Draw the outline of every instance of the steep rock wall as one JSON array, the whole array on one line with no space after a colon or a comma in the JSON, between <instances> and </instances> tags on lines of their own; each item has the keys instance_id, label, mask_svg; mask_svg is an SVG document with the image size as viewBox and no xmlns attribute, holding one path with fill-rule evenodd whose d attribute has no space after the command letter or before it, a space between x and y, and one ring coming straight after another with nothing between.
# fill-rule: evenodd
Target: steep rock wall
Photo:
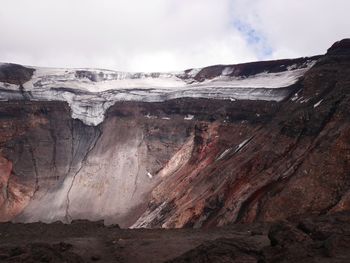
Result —
<instances>
[{"instance_id":1,"label":"steep rock wall","mask_svg":"<svg viewBox=\"0 0 350 263\"><path fill-rule=\"evenodd\" d=\"M350 209L350 145L349 98L350 82L350 53L346 44L338 43L309 70L300 81L284 89L289 95L281 102L257 100L225 100L198 98L182 98L157 102L119 101L109 108L102 123L96 126L89 126L79 120L73 119L70 105L62 101L31 101L29 93L15 94L12 100L0 102L0 221L32 222L37 221L52 222L58 220L69 222L74 219L105 220L106 224L117 223L125 227L208 227L240 222L269 221L313 213L322 214ZM0 75L1 81L6 81L7 85L23 85L34 72L20 66L15 71ZM218 77L225 70L225 66L213 66L196 73L197 81ZM264 63L254 63L236 67L237 71L229 74L251 74L264 71ZM269 63L269 72L279 71L281 61Z\"/></svg>"},{"instance_id":2,"label":"steep rock wall","mask_svg":"<svg viewBox=\"0 0 350 263\"><path fill-rule=\"evenodd\" d=\"M70 110L67 104L60 102L3 102L0 108L3 139L1 146L4 163L3 183L5 188L7 181L18 179L24 190L20 207L4 213L4 220L12 219L21 222L30 222L37 221L52 222L58 220L69 222L73 219L84 218L94 220L104 219L107 223L118 223L125 227L134 223L147 207L151 191L160 183L174 174L188 163L193 163L199 153L200 141L213 139L208 135L204 135L201 131L214 123L223 123L250 118L259 112L262 120L255 120L259 123L269 120L278 106L276 102L249 101L244 106L232 101L216 103L212 100L204 99L180 99L159 103L131 102L119 102L109 110L105 121L100 126L88 126L70 117ZM18 202L4 195L4 199L12 208Z\"/></svg>"},{"instance_id":3,"label":"steep rock wall","mask_svg":"<svg viewBox=\"0 0 350 263\"><path fill-rule=\"evenodd\" d=\"M2 143L2 181L5 189L8 181L15 180L15 175L27 189L30 199L22 205L23 211L17 209L15 220L27 222L38 221L50 222L60 220L68 222L76 218L85 218L93 220L104 219L108 222L131 221L137 214L137 207L143 204L149 191L158 183L159 179L154 176L191 134L191 123L181 118L170 126L168 119L155 119L146 115L133 113L128 116L121 116L111 114L103 124L97 127L87 126L80 121L71 119L69 113L69 109L66 104L57 102L34 103L30 102L9 102L2 105L1 112L11 123L3 134L10 133ZM5 193L4 198L12 207L15 200L7 200ZM23 112L17 112L19 104ZM2 119L3 128L7 120ZM8 215L5 219L12 218Z\"/></svg>"},{"instance_id":4,"label":"steep rock wall","mask_svg":"<svg viewBox=\"0 0 350 263\"><path fill-rule=\"evenodd\" d=\"M192 156L192 161L159 185L152 193L153 198L148 209L133 226L136 227L206 227L229 224L235 222L271 221L313 213L320 214L349 209L350 155L350 124L349 120L350 90L350 52L344 52L343 48L340 54L334 51L322 58L305 76L295 94L281 104L271 118L259 123L260 113L241 121L233 120L229 123L211 123L202 128L198 134L197 147L199 154ZM171 193L166 190L173 189Z\"/></svg>"}]
</instances>

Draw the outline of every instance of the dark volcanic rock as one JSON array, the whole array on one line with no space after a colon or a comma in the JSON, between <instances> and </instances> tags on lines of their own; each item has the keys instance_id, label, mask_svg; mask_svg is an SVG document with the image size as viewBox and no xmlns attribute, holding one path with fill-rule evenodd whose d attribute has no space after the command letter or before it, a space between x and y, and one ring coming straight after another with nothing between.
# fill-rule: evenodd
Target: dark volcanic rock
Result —
<instances>
[{"instance_id":1,"label":"dark volcanic rock","mask_svg":"<svg viewBox=\"0 0 350 263\"><path fill-rule=\"evenodd\" d=\"M245 63L234 65L218 65L206 67L202 69L195 75L194 79L198 81L202 81L220 76L225 68L231 72L227 76L245 77L249 77L249 76L265 72L271 73L275 73L285 71L288 67L293 66L301 67L306 66L306 62L310 59L316 59L321 56L313 56L315 57L307 58L289 59L269 61L263 61L257 62Z\"/></svg>"},{"instance_id":2,"label":"dark volcanic rock","mask_svg":"<svg viewBox=\"0 0 350 263\"><path fill-rule=\"evenodd\" d=\"M233 118L231 123L213 123L202 125L197 137L196 156L192 156L191 161L174 175L163 182L153 191L155 203L174 203L176 209L169 212L159 224L164 227L203 226L207 227L235 222L273 221L298 215L339 211L348 207L350 180L349 176L350 166L350 121L349 117L350 107L350 56L333 54L322 57L316 65L306 73L294 94L289 99L275 105L275 112L271 111L268 118L259 123L260 114L247 116L249 109L242 108L243 119ZM240 101L236 105L245 105L246 102ZM167 189L174 189L170 194ZM251 104L253 111L256 107ZM150 220L146 216L144 221Z\"/></svg>"},{"instance_id":3,"label":"dark volcanic rock","mask_svg":"<svg viewBox=\"0 0 350 263\"><path fill-rule=\"evenodd\" d=\"M200 263L221 263L238 262L255 263L259 262L260 257L258 253L258 249L250 244L246 243L233 239L216 239L216 240L207 242L182 256L173 260L167 262L170 263L183 263L187 262Z\"/></svg>"},{"instance_id":4,"label":"dark volcanic rock","mask_svg":"<svg viewBox=\"0 0 350 263\"><path fill-rule=\"evenodd\" d=\"M282 223L277 223L272 226L269 233L269 238L271 241L271 245L274 246L278 245L279 246L286 247L294 243L301 243L311 241L310 237L302 231L296 228L291 224L287 222L280 222Z\"/></svg>"},{"instance_id":5,"label":"dark volcanic rock","mask_svg":"<svg viewBox=\"0 0 350 263\"><path fill-rule=\"evenodd\" d=\"M68 223L75 219L104 220L108 224L117 223L121 226L178 228L185 227L209 227L226 225L234 222L243 223L281 220L308 214L325 214L350 209L350 114L350 56L347 52L349 40L343 40L333 46L325 56L319 57L316 64L294 85L273 90L289 95L281 102L254 100L182 98L159 102L119 101L108 109L103 122L96 126L89 126L71 117L72 111L68 103L55 101L48 102L27 100L31 94L18 95L18 100L1 101L0 108L0 221L31 222L35 221L52 222L59 220ZM198 81L214 78L219 75L244 77L265 72L287 72L291 67L303 68L310 58L256 62L231 66L221 65L203 68L194 76L192 71L185 72L181 77L193 77ZM0 81L20 85L31 77L33 69L11 64L3 64L0 69ZM82 108L87 109L75 114L95 114L95 108L90 107L89 100L93 94L84 91L58 87L56 92L83 97ZM72 77L94 82L102 81L110 77L103 73L80 70ZM281 228L275 234L276 243L282 242L277 233L287 231L294 235L301 234L290 229ZM248 87L238 92L255 92ZM107 96L109 92L118 94L118 89L101 94ZM323 230L314 235L326 235Z\"/></svg>"},{"instance_id":6,"label":"dark volcanic rock","mask_svg":"<svg viewBox=\"0 0 350 263\"><path fill-rule=\"evenodd\" d=\"M331 216L325 216L308 218L299 223L299 226L290 224L286 227L282 227L280 226L287 223L279 223L271 228L269 235L271 238L272 247L265 247L262 252L264 262L344 262L348 262L350 258L349 227L349 211ZM327 235L320 235L317 229L327 229ZM341 218L346 221L338 221L337 218ZM308 223L308 227L304 226L306 220ZM307 232L303 233L299 230L302 229ZM342 233L339 235L339 229L342 229Z\"/></svg>"},{"instance_id":7,"label":"dark volcanic rock","mask_svg":"<svg viewBox=\"0 0 350 263\"><path fill-rule=\"evenodd\" d=\"M277 262L295 263L300 262L340 262L344 263L350 260L350 242L349 228L350 224L349 220L350 216L350 211L332 216L315 217L303 219L309 222L309 227L314 229L321 228L326 228L330 230L328 238L313 235L309 230L307 233L298 228L297 224L285 221L274 224L271 227L268 235L272 245L262 247L251 241L247 243L241 240L233 239L218 239L214 241L206 242L194 249L168 262L264 262L268 263ZM336 229L343 228L343 233L340 235ZM340 223L339 218L342 219Z\"/></svg>"},{"instance_id":8,"label":"dark volcanic rock","mask_svg":"<svg viewBox=\"0 0 350 263\"><path fill-rule=\"evenodd\" d=\"M335 43L328 49L327 54L334 55L349 55L350 53L350 39L344 39Z\"/></svg>"},{"instance_id":9,"label":"dark volcanic rock","mask_svg":"<svg viewBox=\"0 0 350 263\"><path fill-rule=\"evenodd\" d=\"M46 243L33 243L26 246L18 247L0 247L0 262L10 262L27 263L42 262L59 263L63 262L72 263L82 263L84 262L82 258L76 254L70 251L73 245L70 244L61 242L61 243L50 245Z\"/></svg>"},{"instance_id":10,"label":"dark volcanic rock","mask_svg":"<svg viewBox=\"0 0 350 263\"><path fill-rule=\"evenodd\" d=\"M350 261L350 211L330 215L301 217L290 221L286 220L274 223L244 224L234 224L220 228L202 229L126 229L112 228L89 222L81 221L70 224L55 223L49 224L38 223L24 224L0 223L0 262L89 262L93 261L110 262L143 263L152 262L156 263L169 262L253 262L265 263L282 262L290 263L331 262L344 263Z\"/></svg>"},{"instance_id":11,"label":"dark volcanic rock","mask_svg":"<svg viewBox=\"0 0 350 263\"><path fill-rule=\"evenodd\" d=\"M1 82L20 85L30 80L35 70L31 68L23 67L25 66L15 64L7 63L8 64L4 64L0 65L0 82Z\"/></svg>"}]
</instances>

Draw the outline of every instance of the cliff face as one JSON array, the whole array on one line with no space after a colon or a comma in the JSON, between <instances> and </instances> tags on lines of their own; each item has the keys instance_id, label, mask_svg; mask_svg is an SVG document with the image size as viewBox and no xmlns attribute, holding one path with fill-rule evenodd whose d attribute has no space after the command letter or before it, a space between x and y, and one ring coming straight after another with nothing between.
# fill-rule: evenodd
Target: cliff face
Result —
<instances>
[{"instance_id":1,"label":"cliff face","mask_svg":"<svg viewBox=\"0 0 350 263\"><path fill-rule=\"evenodd\" d=\"M350 88L349 53L333 53L321 58L315 66L306 73L300 84L300 89L288 99L278 105L273 115L269 120L259 123L260 114L242 121L234 121L230 123L210 123L198 132L198 136L205 139L198 140L197 154L184 168L161 183L153 192L152 205L134 226L194 227L222 225L234 222L250 222L258 220L269 221L310 213L330 213L336 211L349 209L350 134L349 117L349 92ZM165 190L174 189L170 194ZM156 210L161 206L162 210Z\"/></svg>"},{"instance_id":2,"label":"cliff face","mask_svg":"<svg viewBox=\"0 0 350 263\"><path fill-rule=\"evenodd\" d=\"M109 80L117 85L121 75L83 71L75 72L74 79L64 82L62 75L36 76L41 82L32 82L36 71L20 66L7 65L0 75L2 85L0 108L0 183L2 190L0 197L0 221L51 222L58 220L69 222L73 219L103 219L107 222L136 227L207 227L239 222L269 221L311 213L322 214L350 209L350 124L349 119L350 51L345 40L334 45L325 56L305 59L262 62L230 66L215 66L197 70L189 70L177 75L125 76L123 80L130 79L152 80L152 85L158 85L157 99L153 101L142 100L119 101L118 92L109 90L95 92L80 90L85 85L111 84ZM168 89L153 80L170 77L172 82L185 81L186 89L197 90L202 95L186 97L186 92L177 86L176 99L168 99ZM106 113L102 113L103 122L95 126L83 123L94 118L94 103L102 103ZM293 67L303 71L298 81L282 86L280 76L291 78L295 74ZM138 82L131 89L119 91L123 94L140 96ZM79 91L58 85L72 85L80 86ZM94 102L89 109L89 98ZM256 100L256 94L265 95ZM315 64L310 70L310 60ZM280 87L275 87L277 77ZM247 87L247 81L255 88ZM265 84L256 85L263 79ZM56 94L59 99L55 100L52 94ZM248 101L247 94L253 94Z\"/></svg>"},{"instance_id":3,"label":"cliff face","mask_svg":"<svg viewBox=\"0 0 350 263\"><path fill-rule=\"evenodd\" d=\"M7 120L2 119L3 134L7 134L7 138L2 144L2 174L3 201L2 208L7 210L1 213L2 220L12 219L14 215L19 213L15 220L28 222L39 221L51 222L58 220L69 221L75 218L87 218L93 220L104 219L108 222L125 221L133 220L138 214L138 207L146 202L146 196L149 192L159 181L158 177L153 177L165 163L187 139L190 135L190 123L182 119L174 125L167 126L168 120L161 120L144 117L138 113L122 116L120 112L112 115L101 125L97 127L85 125L80 121L71 118L68 106L64 103L56 102L5 102L1 108L1 116L8 116ZM136 105L125 105L132 108ZM22 112L17 112L19 106ZM124 217L130 214L130 219ZM118 110L125 107L121 105Z\"/></svg>"}]
</instances>

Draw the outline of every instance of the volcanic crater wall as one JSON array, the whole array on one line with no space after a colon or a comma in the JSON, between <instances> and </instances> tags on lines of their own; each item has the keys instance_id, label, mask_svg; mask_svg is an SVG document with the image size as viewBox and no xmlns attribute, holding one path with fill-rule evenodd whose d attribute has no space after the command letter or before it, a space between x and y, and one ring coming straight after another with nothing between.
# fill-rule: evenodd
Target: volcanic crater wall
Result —
<instances>
[{"instance_id":1,"label":"volcanic crater wall","mask_svg":"<svg viewBox=\"0 0 350 263\"><path fill-rule=\"evenodd\" d=\"M60 102L9 102L1 104L3 134L8 137L2 143L2 149L3 167L11 166L10 175L2 185L6 195L2 208L9 210L0 214L3 220L12 219L13 214L20 211L15 220L28 222L37 221L51 222L58 220L69 221L75 218L87 218L92 220L103 219L115 222L127 215L134 209L145 202L145 197L159 180L154 176L191 134L192 123L184 120L175 121L170 125L168 119L154 119L142 113L132 113L128 116L118 116L118 114L111 114L102 125L96 127L84 125L81 121L72 119L67 104Z\"/></svg>"},{"instance_id":2,"label":"volcanic crater wall","mask_svg":"<svg viewBox=\"0 0 350 263\"><path fill-rule=\"evenodd\" d=\"M152 193L153 198L150 207L136 223L134 227L208 227L228 224L237 222L271 221L308 214L321 214L350 209L349 195L350 177L350 127L349 123L350 87L350 51L344 53L344 49L331 48L328 54L320 59L316 65L305 74L294 94L281 103L277 104L273 113L262 122L257 121L263 116L255 107L256 115L243 121L234 120L229 123L211 123L200 141L199 154L181 170L158 185ZM170 194L165 189L174 189Z\"/></svg>"},{"instance_id":3,"label":"volcanic crater wall","mask_svg":"<svg viewBox=\"0 0 350 263\"><path fill-rule=\"evenodd\" d=\"M296 83L288 88L288 96L282 101L244 100L222 100L199 98L180 98L161 102L119 101L109 108L102 123L96 126L89 126L71 117L72 111L68 104L62 101L34 101L25 96L18 100L0 101L0 221L32 222L37 221L51 222L59 220L69 222L74 219L104 220L108 224L117 223L124 227L209 227L238 222L270 221L312 213L321 214L350 209L350 127L349 122L350 52L345 43L337 43ZM22 86L34 72L18 66L13 74L5 71L0 74L1 81ZM215 74L217 66L205 70L204 74ZM258 63L257 68L261 71L264 64Z\"/></svg>"}]
</instances>

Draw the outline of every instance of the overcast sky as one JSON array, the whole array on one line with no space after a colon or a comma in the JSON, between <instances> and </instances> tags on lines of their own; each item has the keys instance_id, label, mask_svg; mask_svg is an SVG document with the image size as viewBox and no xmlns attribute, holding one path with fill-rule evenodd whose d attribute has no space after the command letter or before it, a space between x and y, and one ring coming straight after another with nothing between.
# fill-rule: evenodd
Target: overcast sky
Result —
<instances>
[{"instance_id":1,"label":"overcast sky","mask_svg":"<svg viewBox=\"0 0 350 263\"><path fill-rule=\"evenodd\" d=\"M350 0L29 0L0 0L0 62L13 62L28 65L58 67L93 67L129 71L160 71L179 70L216 64L230 64L257 60L305 56L325 53L327 48L334 42L343 38L350 37Z\"/></svg>"}]
</instances>

